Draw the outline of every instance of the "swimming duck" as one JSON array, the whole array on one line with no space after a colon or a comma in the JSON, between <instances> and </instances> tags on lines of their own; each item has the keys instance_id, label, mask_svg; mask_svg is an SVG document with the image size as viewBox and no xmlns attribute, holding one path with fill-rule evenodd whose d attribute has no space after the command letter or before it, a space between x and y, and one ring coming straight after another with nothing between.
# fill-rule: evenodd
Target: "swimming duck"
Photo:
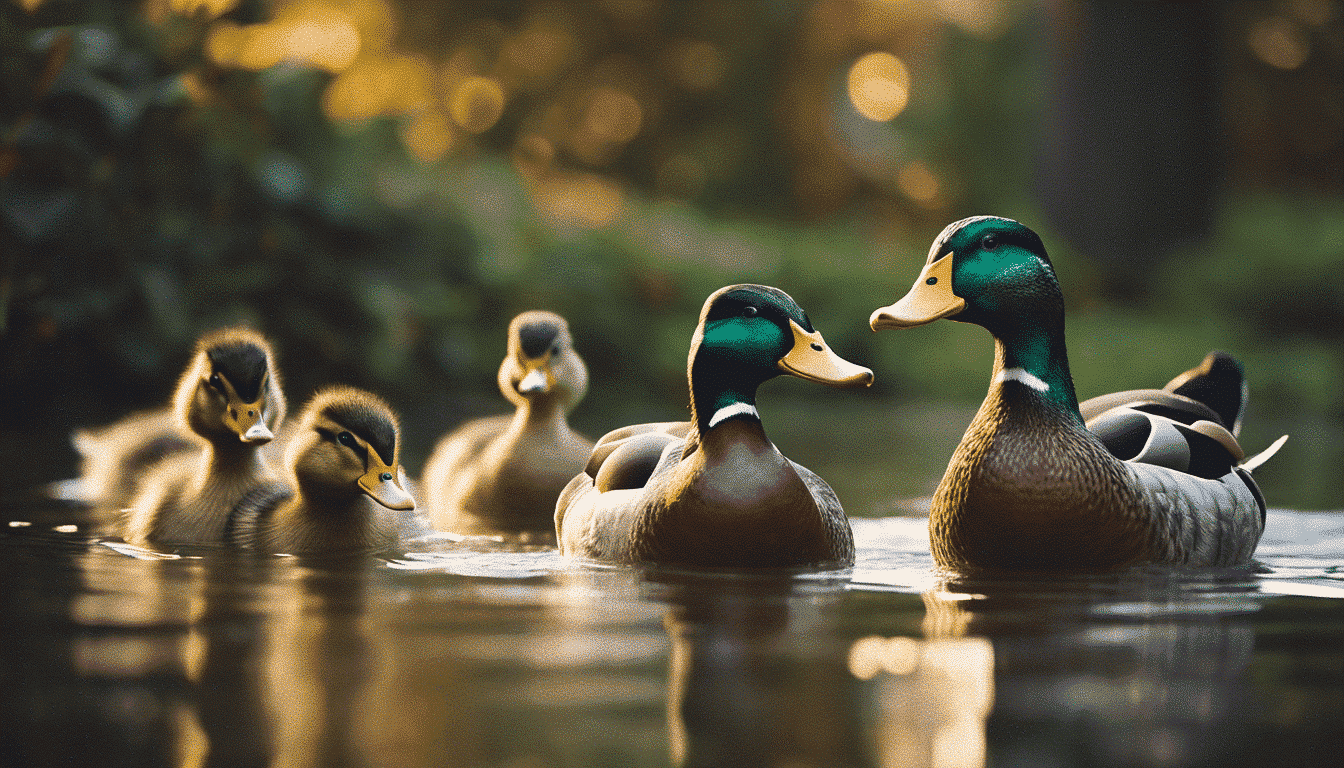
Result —
<instances>
[{"instance_id":1,"label":"swimming duck","mask_svg":"<svg viewBox=\"0 0 1344 768\"><path fill-rule=\"evenodd\" d=\"M502 394L517 407L512 415L479 419L466 423L443 438L435 448L424 470L425 500L435 529L462 535L506 535L549 540L554 533L553 520L556 498L571 478L585 467L594 443L570 429L565 416L581 400L587 389L587 368L574 346L566 320L546 311L529 311L514 317L509 326L507 352L496 377Z\"/></svg>"},{"instance_id":2,"label":"swimming duck","mask_svg":"<svg viewBox=\"0 0 1344 768\"><path fill-rule=\"evenodd\" d=\"M182 428L169 406L137 412L103 427L75 429L70 440L80 457L80 474L78 478L52 485L54 497L89 503L100 510L115 513L128 506L135 491L136 482L151 466L173 455L199 454L199 444Z\"/></svg>"},{"instance_id":3,"label":"swimming duck","mask_svg":"<svg viewBox=\"0 0 1344 768\"><path fill-rule=\"evenodd\" d=\"M716 291L705 302L691 344L688 362L691 421L640 425L613 431L600 439L584 472L574 477L561 494L554 513L557 540L563 554L608 562L740 567L851 566L855 547L849 523L834 492L819 476L783 456L766 436L756 405L757 387L782 373L838 387L868 386L873 372L846 361L831 351L801 308L783 290L759 285L732 285Z\"/></svg>"},{"instance_id":4,"label":"swimming duck","mask_svg":"<svg viewBox=\"0 0 1344 768\"><path fill-rule=\"evenodd\" d=\"M321 390L307 403L285 448L285 481L260 485L240 500L230 517L226 537L229 542L247 548L294 554L329 554L376 550L394 544L403 537L429 531L415 513L415 501L406 488L406 478L399 462L399 424L393 412L381 398L362 390L341 386Z\"/></svg>"},{"instance_id":5,"label":"swimming duck","mask_svg":"<svg viewBox=\"0 0 1344 768\"><path fill-rule=\"evenodd\" d=\"M182 433L191 435L200 447L195 451L174 455L148 469L139 481L124 523L123 538L132 543L204 543L221 541L229 512L244 494L259 484L274 479L259 449L273 439L275 430L284 418L286 406L271 346L263 336L246 328L229 328L207 334L198 341L193 358L175 390L172 409Z\"/></svg>"},{"instance_id":6,"label":"swimming duck","mask_svg":"<svg viewBox=\"0 0 1344 768\"><path fill-rule=\"evenodd\" d=\"M1225 392L1241 389L1239 364L1230 375L1225 357L1217 355L1160 390L1140 390L1097 397L1079 407L1070 373L1064 340L1064 308L1060 286L1039 235L1016 221L981 215L952 223L935 239L917 283L903 299L871 314L872 329L913 327L944 318L981 325L995 338L995 361L989 393L953 455L933 499L930 520L931 547L937 564L954 569L978 568L1107 570L1140 563L1223 566L1249 563L1264 527L1265 502L1250 472L1283 444L1281 439L1258 457L1246 459L1234 436L1241 400L1230 413ZM1203 392L1213 403L1196 400Z\"/></svg>"}]
</instances>

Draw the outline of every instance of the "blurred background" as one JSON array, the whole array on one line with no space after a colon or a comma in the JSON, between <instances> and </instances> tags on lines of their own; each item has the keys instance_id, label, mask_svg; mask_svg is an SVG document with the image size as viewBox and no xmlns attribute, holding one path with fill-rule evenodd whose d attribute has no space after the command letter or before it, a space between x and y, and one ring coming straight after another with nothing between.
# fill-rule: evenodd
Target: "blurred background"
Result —
<instances>
[{"instance_id":1,"label":"blurred background","mask_svg":"<svg viewBox=\"0 0 1344 768\"><path fill-rule=\"evenodd\" d=\"M7 493L74 473L68 431L164 403L201 330L245 322L274 338L293 409L321 384L342 381L383 393L403 415L408 469L417 473L437 437L466 417L504 410L494 382L510 317L532 307L565 314L593 376L589 394L570 420L592 437L628 422L685 418L687 345L704 297L728 282L766 282L792 293L839 352L878 373L871 392L835 392L792 380L767 384L761 399L767 429L784 451L829 477L852 515L892 514L901 498L930 493L987 385L993 349L983 329L951 323L873 335L866 317L908 290L937 231L962 216L989 212L1019 219L1043 234L1066 291L1071 364L1080 399L1118 389L1159 386L1216 347L1237 354L1248 368L1253 404L1241 439L1251 453L1290 431L1288 447L1258 474L1273 506L1338 509L1344 406L1344 1L1148 2L1085 0L832 0L773 2L650 0L139 0L0 0L0 459Z\"/></svg>"}]
</instances>

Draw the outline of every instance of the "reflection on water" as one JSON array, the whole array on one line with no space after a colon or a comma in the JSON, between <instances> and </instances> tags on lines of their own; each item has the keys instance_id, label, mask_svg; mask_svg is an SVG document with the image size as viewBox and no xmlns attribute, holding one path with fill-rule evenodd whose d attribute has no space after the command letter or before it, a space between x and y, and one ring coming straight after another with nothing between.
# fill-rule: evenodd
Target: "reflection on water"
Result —
<instances>
[{"instance_id":1,"label":"reflection on water","mask_svg":"<svg viewBox=\"0 0 1344 768\"><path fill-rule=\"evenodd\" d=\"M156 555L90 540L76 510L24 509L0 533L0 750L5 765L250 766L1035 766L1324 764L1344 732L1344 516L1273 511L1258 571L1183 572L1155 569L1104 577L943 580L933 573L920 519L855 520L860 559L853 572L805 577L633 571L572 565L548 550L504 552L487 543L436 543L423 551L336 561L254 556L206 548Z\"/></svg>"}]
</instances>

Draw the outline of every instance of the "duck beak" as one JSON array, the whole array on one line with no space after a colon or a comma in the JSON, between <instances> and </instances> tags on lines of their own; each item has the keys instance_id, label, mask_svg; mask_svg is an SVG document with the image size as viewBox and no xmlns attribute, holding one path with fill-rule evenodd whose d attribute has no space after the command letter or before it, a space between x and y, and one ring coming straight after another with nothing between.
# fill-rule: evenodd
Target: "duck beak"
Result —
<instances>
[{"instance_id":1,"label":"duck beak","mask_svg":"<svg viewBox=\"0 0 1344 768\"><path fill-rule=\"evenodd\" d=\"M531 368L525 376L517 384L518 391L523 394L544 393L550 388L550 382L545 363Z\"/></svg>"},{"instance_id":2,"label":"duck beak","mask_svg":"<svg viewBox=\"0 0 1344 768\"><path fill-rule=\"evenodd\" d=\"M274 435L264 422L263 415L265 396L265 378L257 401L250 403L244 402L227 379L223 379L226 392L226 405L227 411L224 418L225 424L239 436L242 442L255 445L265 444L273 439Z\"/></svg>"},{"instance_id":3,"label":"duck beak","mask_svg":"<svg viewBox=\"0 0 1344 768\"><path fill-rule=\"evenodd\" d=\"M875 331L891 328L904 328L917 326L957 314L965 308L966 301L952 292L953 253L948 254L925 266L918 280L907 295L894 304L874 311L870 317L870 327Z\"/></svg>"},{"instance_id":4,"label":"duck beak","mask_svg":"<svg viewBox=\"0 0 1344 768\"><path fill-rule=\"evenodd\" d=\"M819 332L807 332L792 319L790 323L794 336L794 345L790 352L778 361L778 367L784 372L804 379L838 387L870 386L874 378L871 369L848 362L834 353L824 342Z\"/></svg>"},{"instance_id":5,"label":"duck beak","mask_svg":"<svg viewBox=\"0 0 1344 768\"><path fill-rule=\"evenodd\" d=\"M414 498L404 489L399 481L399 473L395 468L384 463L374 450L369 450L369 462L368 469L357 481L360 488L374 500L383 506L393 510L413 510L416 506Z\"/></svg>"}]
</instances>

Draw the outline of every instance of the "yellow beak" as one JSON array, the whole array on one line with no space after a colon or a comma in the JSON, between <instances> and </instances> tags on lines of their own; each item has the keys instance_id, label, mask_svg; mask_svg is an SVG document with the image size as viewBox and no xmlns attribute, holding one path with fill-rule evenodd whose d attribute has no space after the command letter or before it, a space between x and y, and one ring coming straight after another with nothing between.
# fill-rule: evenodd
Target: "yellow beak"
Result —
<instances>
[{"instance_id":1,"label":"yellow beak","mask_svg":"<svg viewBox=\"0 0 1344 768\"><path fill-rule=\"evenodd\" d=\"M414 498L402 487L398 479L399 473L395 467L385 464L374 450L369 449L368 469L357 481L360 488L369 496L384 507L395 510L414 510L416 506Z\"/></svg>"},{"instance_id":2,"label":"yellow beak","mask_svg":"<svg viewBox=\"0 0 1344 768\"><path fill-rule=\"evenodd\" d=\"M870 327L875 331L884 329L913 327L957 314L965 308L966 301L953 293L952 284L953 254L949 253L925 267L916 283L906 295L894 304L874 311L870 317Z\"/></svg>"},{"instance_id":3,"label":"yellow beak","mask_svg":"<svg viewBox=\"0 0 1344 768\"><path fill-rule=\"evenodd\" d=\"M845 360L834 353L824 342L819 332L808 333L792 319L790 323L794 336L794 345L790 352L778 361L778 367L786 373L805 379L837 387L870 386L873 380L872 370Z\"/></svg>"}]
</instances>

